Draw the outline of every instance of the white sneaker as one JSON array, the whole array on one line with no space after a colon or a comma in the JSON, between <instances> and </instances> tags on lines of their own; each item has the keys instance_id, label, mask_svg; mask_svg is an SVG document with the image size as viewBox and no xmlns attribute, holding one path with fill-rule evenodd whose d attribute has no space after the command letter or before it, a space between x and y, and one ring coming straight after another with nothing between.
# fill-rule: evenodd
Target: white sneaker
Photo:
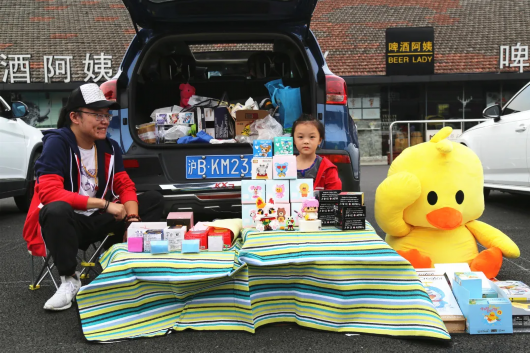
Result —
<instances>
[{"instance_id":1,"label":"white sneaker","mask_svg":"<svg viewBox=\"0 0 530 353\"><path fill-rule=\"evenodd\" d=\"M44 308L46 310L51 310L58 311L67 309L71 307L73 299L74 299L81 286L81 282L79 278L79 272L76 272L76 277L68 276L61 276L61 285L53 296L45 303Z\"/></svg>"}]
</instances>

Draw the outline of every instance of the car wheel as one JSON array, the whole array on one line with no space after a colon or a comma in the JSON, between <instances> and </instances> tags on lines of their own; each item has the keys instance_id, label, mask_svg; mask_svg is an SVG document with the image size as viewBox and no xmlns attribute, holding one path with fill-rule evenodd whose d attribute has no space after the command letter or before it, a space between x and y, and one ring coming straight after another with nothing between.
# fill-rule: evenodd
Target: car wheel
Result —
<instances>
[{"instance_id":1,"label":"car wheel","mask_svg":"<svg viewBox=\"0 0 530 353\"><path fill-rule=\"evenodd\" d=\"M41 154L40 152L36 152L28 168L28 176L30 179L26 191L24 195L14 197L15 202L18 208L22 212L27 212L31 203L34 193L35 181L36 179L34 170L35 164Z\"/></svg>"},{"instance_id":2,"label":"car wheel","mask_svg":"<svg viewBox=\"0 0 530 353\"><path fill-rule=\"evenodd\" d=\"M487 200L489 197L491 191L492 190L488 188L484 188L483 191L484 195L484 199Z\"/></svg>"}]
</instances>

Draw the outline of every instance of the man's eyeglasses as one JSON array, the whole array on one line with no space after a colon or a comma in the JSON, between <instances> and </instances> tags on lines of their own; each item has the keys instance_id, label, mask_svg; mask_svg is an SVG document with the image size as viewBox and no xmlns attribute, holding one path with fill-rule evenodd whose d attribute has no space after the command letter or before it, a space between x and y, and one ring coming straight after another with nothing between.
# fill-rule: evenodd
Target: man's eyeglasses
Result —
<instances>
[{"instance_id":1,"label":"man's eyeglasses","mask_svg":"<svg viewBox=\"0 0 530 353\"><path fill-rule=\"evenodd\" d=\"M109 123L112 119L112 114L95 113L83 111L74 111L78 113L83 113L95 116L96 120L97 121L101 121L105 119L109 121Z\"/></svg>"}]
</instances>

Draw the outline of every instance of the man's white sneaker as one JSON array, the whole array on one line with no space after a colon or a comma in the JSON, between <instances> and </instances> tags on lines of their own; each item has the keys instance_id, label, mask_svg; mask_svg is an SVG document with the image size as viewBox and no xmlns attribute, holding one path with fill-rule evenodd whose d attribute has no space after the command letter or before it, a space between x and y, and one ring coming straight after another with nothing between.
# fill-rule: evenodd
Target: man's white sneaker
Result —
<instances>
[{"instance_id":1,"label":"man's white sneaker","mask_svg":"<svg viewBox=\"0 0 530 353\"><path fill-rule=\"evenodd\" d=\"M44 304L44 309L58 311L67 309L71 307L73 299L74 299L81 286L81 282L79 278L79 272L76 272L75 277L71 276L61 276L61 284L56 293Z\"/></svg>"}]
</instances>

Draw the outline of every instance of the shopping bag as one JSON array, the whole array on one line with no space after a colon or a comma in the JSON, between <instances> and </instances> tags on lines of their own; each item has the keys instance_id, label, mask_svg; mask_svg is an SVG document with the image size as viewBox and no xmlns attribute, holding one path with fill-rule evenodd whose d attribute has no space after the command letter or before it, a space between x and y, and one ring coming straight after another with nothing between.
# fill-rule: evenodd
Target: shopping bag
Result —
<instances>
[{"instance_id":1,"label":"shopping bag","mask_svg":"<svg viewBox=\"0 0 530 353\"><path fill-rule=\"evenodd\" d=\"M284 128L284 132L291 132L292 127L294 122L299 118L302 113L302 106L301 101L300 88L293 88L289 86L284 86L282 79L267 82L265 85L268 90L271 97L272 104L276 107L279 107L278 111L279 113L279 121Z\"/></svg>"}]
</instances>

